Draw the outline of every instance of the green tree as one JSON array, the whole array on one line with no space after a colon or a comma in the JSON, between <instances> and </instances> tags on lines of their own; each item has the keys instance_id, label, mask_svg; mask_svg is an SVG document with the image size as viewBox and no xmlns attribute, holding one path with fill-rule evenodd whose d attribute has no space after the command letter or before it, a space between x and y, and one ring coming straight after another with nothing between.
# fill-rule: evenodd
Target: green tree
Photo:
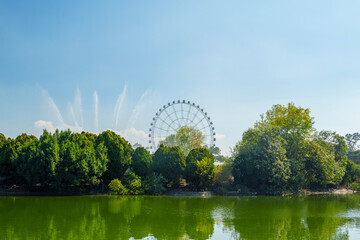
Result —
<instances>
[{"instance_id":1,"label":"green tree","mask_svg":"<svg viewBox=\"0 0 360 240\"><path fill-rule=\"evenodd\" d=\"M179 146L185 155L187 155L192 149L201 147L204 141L205 137L202 133L202 132L192 127L186 126L182 126L177 130L176 134L171 135L161 142L163 144L166 146Z\"/></svg>"},{"instance_id":2,"label":"green tree","mask_svg":"<svg viewBox=\"0 0 360 240\"><path fill-rule=\"evenodd\" d=\"M66 189L70 186L80 186L87 183L93 185L97 185L99 182L102 175L107 169L108 158L107 157L107 150L102 142L95 144L96 139L93 136L86 133L77 133L69 134L69 130L64 132L57 133L58 141L59 141L60 157L56 170L56 187L62 189Z\"/></svg>"},{"instance_id":3,"label":"green tree","mask_svg":"<svg viewBox=\"0 0 360 240\"><path fill-rule=\"evenodd\" d=\"M279 128L279 134L286 144L283 146L286 152L286 156L290 163L291 175L289 179L289 184L295 189L293 190L299 189L305 184L303 156L306 151L307 142L312 136L315 131L313 125L315 120L310 115L310 110L305 108L297 107L292 103L288 103L288 106L278 105L274 105L271 110L267 111L265 115L261 115L261 119L255 124L254 128L259 129L266 128L270 126L275 126Z\"/></svg>"},{"instance_id":4,"label":"green tree","mask_svg":"<svg viewBox=\"0 0 360 240\"><path fill-rule=\"evenodd\" d=\"M38 183L45 185L48 185L54 182L55 173L58 161L59 161L59 148L56 136L44 130L43 134L40 137L39 141L30 141L26 144L23 147L19 153L16 161L17 165L17 171L18 175L24 177L28 185L34 185Z\"/></svg>"},{"instance_id":5,"label":"green tree","mask_svg":"<svg viewBox=\"0 0 360 240\"><path fill-rule=\"evenodd\" d=\"M358 132L351 134L346 134L345 137L346 142L348 147L348 149L350 152L355 151L357 147L357 143L360 139L360 133L356 133Z\"/></svg>"},{"instance_id":6,"label":"green tree","mask_svg":"<svg viewBox=\"0 0 360 240\"><path fill-rule=\"evenodd\" d=\"M345 172L344 169L339 173L338 165L335 160L335 158L328 146L324 146L324 142L318 139L313 141L309 142L307 150L307 154L305 156L306 183L306 186L313 189L317 189L325 187L328 185L337 185L341 180Z\"/></svg>"},{"instance_id":7,"label":"green tree","mask_svg":"<svg viewBox=\"0 0 360 240\"><path fill-rule=\"evenodd\" d=\"M131 167L134 172L139 176L144 178L145 177L149 175L152 171L152 162L153 162L151 154L144 148L142 147L137 147L133 154L132 153L132 158Z\"/></svg>"},{"instance_id":8,"label":"green tree","mask_svg":"<svg viewBox=\"0 0 360 240\"><path fill-rule=\"evenodd\" d=\"M348 158L348 159L357 164L360 164L360 150L355 150L357 151L352 151L348 152L347 156Z\"/></svg>"},{"instance_id":9,"label":"green tree","mask_svg":"<svg viewBox=\"0 0 360 240\"><path fill-rule=\"evenodd\" d=\"M6 136L5 138L4 134L0 133L0 150L1 148L5 143L6 141Z\"/></svg>"},{"instance_id":10,"label":"green tree","mask_svg":"<svg viewBox=\"0 0 360 240\"><path fill-rule=\"evenodd\" d=\"M232 173L233 159L232 157L224 157L222 164L217 165L215 169L214 186L215 187L214 191L219 194L222 195L226 194L228 190L232 188L233 182L233 177Z\"/></svg>"},{"instance_id":11,"label":"green tree","mask_svg":"<svg viewBox=\"0 0 360 240\"><path fill-rule=\"evenodd\" d=\"M360 191L360 165L348 160L346 168L346 172L344 177L343 178L342 184L348 188L350 188L354 190Z\"/></svg>"},{"instance_id":12,"label":"green tree","mask_svg":"<svg viewBox=\"0 0 360 240\"><path fill-rule=\"evenodd\" d=\"M36 141L38 139L34 136L23 133L15 138L16 139L11 139L9 138L5 143L0 150L0 176L12 178L16 181L21 181L17 174L17 167L16 161L18 157L18 155L22 148L28 143L32 141Z\"/></svg>"},{"instance_id":13,"label":"green tree","mask_svg":"<svg viewBox=\"0 0 360 240\"><path fill-rule=\"evenodd\" d=\"M152 173L145 177L144 181L142 181L144 188L144 192L145 194L156 195L161 195L166 190L165 185L168 181L160 174L157 174L153 172Z\"/></svg>"},{"instance_id":14,"label":"green tree","mask_svg":"<svg viewBox=\"0 0 360 240\"><path fill-rule=\"evenodd\" d=\"M333 186L338 186L341 182L346 170L347 162L346 154L347 148L344 138L334 132L326 131L316 132L313 126L313 119L309 114L310 110L297 107L291 102L286 106L276 105L264 115L261 115L261 120L255 124L254 128L247 131L243 134L243 140L235 147L234 151L235 157L233 165L233 173L236 182L269 194L270 192L278 193L290 191L293 192L305 187L316 188L314 189Z\"/></svg>"},{"instance_id":15,"label":"green tree","mask_svg":"<svg viewBox=\"0 0 360 240\"><path fill-rule=\"evenodd\" d=\"M5 144L6 142L7 141L5 136L1 133L0 134L0 178L2 175L2 170L1 172L2 164L2 152L6 150L2 148Z\"/></svg>"},{"instance_id":16,"label":"green tree","mask_svg":"<svg viewBox=\"0 0 360 240\"><path fill-rule=\"evenodd\" d=\"M191 150L186 159L186 166L185 175L187 182L188 182L195 186L200 187L200 186L205 187L210 185L214 179L215 173L214 157L210 151L204 147L200 148L196 148Z\"/></svg>"},{"instance_id":17,"label":"green tree","mask_svg":"<svg viewBox=\"0 0 360 240\"><path fill-rule=\"evenodd\" d=\"M348 147L348 151L347 155L348 159L355 163L360 164L360 150L357 150L358 147L357 144L360 139L360 133L355 133L351 134L346 134L345 137L346 143Z\"/></svg>"},{"instance_id":18,"label":"green tree","mask_svg":"<svg viewBox=\"0 0 360 240\"><path fill-rule=\"evenodd\" d=\"M123 176L126 170L130 167L131 163L131 157L133 150L131 144L129 143L123 138L118 135L114 132L108 130L103 132L98 136L96 140L97 144L103 143L107 149L107 153L109 161L107 167L107 171L104 178L108 181L117 178L121 179Z\"/></svg>"},{"instance_id":19,"label":"green tree","mask_svg":"<svg viewBox=\"0 0 360 240\"><path fill-rule=\"evenodd\" d=\"M323 171L320 170L318 174L320 177L318 178L319 182L322 186L329 185L335 186L339 185L345 175L347 163L348 161L346 156L347 152L347 145L345 139L341 136L335 132L327 131L322 131L315 134L314 141L312 141L312 147L310 146L309 152L314 153L314 146L318 145L318 147L315 147L316 151L320 153L317 158L321 158L316 161L314 157L314 162L323 162L322 166L324 166ZM308 173L306 178L309 179Z\"/></svg>"},{"instance_id":20,"label":"green tree","mask_svg":"<svg viewBox=\"0 0 360 240\"><path fill-rule=\"evenodd\" d=\"M177 185L179 183L179 179L182 175L185 169L186 164L184 154L178 146L168 147L161 144L157 150L154 155L154 171L160 174L168 180L168 183Z\"/></svg>"},{"instance_id":21,"label":"green tree","mask_svg":"<svg viewBox=\"0 0 360 240\"><path fill-rule=\"evenodd\" d=\"M286 156L286 151L284 147L286 141L279 135L281 128L279 127L270 125L268 128L254 129L250 129L245 132L242 140L237 147L237 154L233 163L233 174L235 183L245 186L253 190L268 194L278 194L289 190L287 184L291 174L290 167L290 163Z\"/></svg>"},{"instance_id":22,"label":"green tree","mask_svg":"<svg viewBox=\"0 0 360 240\"><path fill-rule=\"evenodd\" d=\"M125 173L123 179L122 179L125 186L128 190L128 194L133 195L137 195L145 193L142 185L141 177L137 175L132 171L129 168Z\"/></svg>"}]
</instances>

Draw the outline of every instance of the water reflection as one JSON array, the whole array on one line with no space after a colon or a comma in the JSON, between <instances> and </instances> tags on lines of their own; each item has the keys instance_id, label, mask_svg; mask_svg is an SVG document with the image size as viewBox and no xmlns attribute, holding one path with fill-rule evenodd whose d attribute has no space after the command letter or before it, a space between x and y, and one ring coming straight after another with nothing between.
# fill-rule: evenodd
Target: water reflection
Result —
<instances>
[{"instance_id":1,"label":"water reflection","mask_svg":"<svg viewBox=\"0 0 360 240\"><path fill-rule=\"evenodd\" d=\"M0 239L10 239L140 239L152 236L157 239L301 239L347 239L360 231L360 194L343 196L289 197L212 197L208 198L190 197L128 197L106 196L60 197L0 197Z\"/></svg>"}]
</instances>

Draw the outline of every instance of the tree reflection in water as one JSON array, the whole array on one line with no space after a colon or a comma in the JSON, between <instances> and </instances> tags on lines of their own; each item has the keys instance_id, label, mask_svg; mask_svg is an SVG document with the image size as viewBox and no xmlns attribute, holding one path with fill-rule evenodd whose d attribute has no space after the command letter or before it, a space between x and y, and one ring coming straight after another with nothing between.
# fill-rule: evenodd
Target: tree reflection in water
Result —
<instances>
[{"instance_id":1,"label":"tree reflection in water","mask_svg":"<svg viewBox=\"0 0 360 240\"><path fill-rule=\"evenodd\" d=\"M10 239L141 239L150 236L159 239L212 239L232 236L237 239L348 239L349 231L359 230L359 215L354 213L360 213L360 194L343 196L289 197L211 197L207 198L195 197L158 197L138 196L134 197L110 196L52 197L0 197L0 238Z\"/></svg>"}]
</instances>

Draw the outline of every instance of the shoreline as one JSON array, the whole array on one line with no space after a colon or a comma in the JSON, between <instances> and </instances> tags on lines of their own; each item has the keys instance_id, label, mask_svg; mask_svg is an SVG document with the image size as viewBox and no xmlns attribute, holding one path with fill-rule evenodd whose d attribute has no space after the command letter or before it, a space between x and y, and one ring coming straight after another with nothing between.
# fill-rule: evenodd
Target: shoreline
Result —
<instances>
[{"instance_id":1,"label":"shoreline","mask_svg":"<svg viewBox=\"0 0 360 240\"><path fill-rule=\"evenodd\" d=\"M71 196L104 195L112 195L107 192L95 191L96 190L69 192L57 192L47 191L44 189L38 188L37 191L32 191L28 188L23 186L8 186L0 185L0 196ZM223 197L232 196L273 196L271 195L266 195L258 194L254 192L243 193L235 191L230 191L224 195L218 194L214 191L210 190L195 191L191 189L182 189L176 188L174 189L170 189L164 193L156 196L173 196L175 197L192 196L208 197L213 196L225 196ZM331 189L324 191L316 191L304 189L301 193L294 193L274 196L304 196L327 195L340 195L353 194L358 192L356 191L344 188L337 189ZM148 196L146 195L123 195L126 196Z\"/></svg>"}]
</instances>

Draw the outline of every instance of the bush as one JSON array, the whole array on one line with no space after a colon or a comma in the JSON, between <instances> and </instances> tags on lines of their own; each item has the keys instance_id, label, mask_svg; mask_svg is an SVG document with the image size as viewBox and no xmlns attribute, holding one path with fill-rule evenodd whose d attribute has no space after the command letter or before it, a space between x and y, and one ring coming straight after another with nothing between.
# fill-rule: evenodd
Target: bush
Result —
<instances>
[{"instance_id":1,"label":"bush","mask_svg":"<svg viewBox=\"0 0 360 240\"><path fill-rule=\"evenodd\" d=\"M353 190L356 190L358 185L359 187L360 185L360 165L348 160L346 168L346 172L344 177L343 180L342 185Z\"/></svg>"},{"instance_id":2,"label":"bush","mask_svg":"<svg viewBox=\"0 0 360 240\"><path fill-rule=\"evenodd\" d=\"M123 182L125 186L128 190L128 194L133 195L137 195L145 193L144 192L144 188L143 190L141 178L132 171L129 168L125 173L123 178Z\"/></svg>"},{"instance_id":3,"label":"bush","mask_svg":"<svg viewBox=\"0 0 360 240\"><path fill-rule=\"evenodd\" d=\"M110 190L110 194L115 194L126 195L128 193L128 189L125 188L127 187L124 187L119 179L113 179L108 185L108 186Z\"/></svg>"},{"instance_id":4,"label":"bush","mask_svg":"<svg viewBox=\"0 0 360 240\"><path fill-rule=\"evenodd\" d=\"M167 180L160 174L158 174L152 173L144 179L143 183L144 189L145 194L154 195L160 195L166 191L166 189L165 185L167 182Z\"/></svg>"},{"instance_id":5,"label":"bush","mask_svg":"<svg viewBox=\"0 0 360 240\"><path fill-rule=\"evenodd\" d=\"M360 183L358 182L354 182L350 184L349 188L352 190L356 191L360 191Z\"/></svg>"}]
</instances>

